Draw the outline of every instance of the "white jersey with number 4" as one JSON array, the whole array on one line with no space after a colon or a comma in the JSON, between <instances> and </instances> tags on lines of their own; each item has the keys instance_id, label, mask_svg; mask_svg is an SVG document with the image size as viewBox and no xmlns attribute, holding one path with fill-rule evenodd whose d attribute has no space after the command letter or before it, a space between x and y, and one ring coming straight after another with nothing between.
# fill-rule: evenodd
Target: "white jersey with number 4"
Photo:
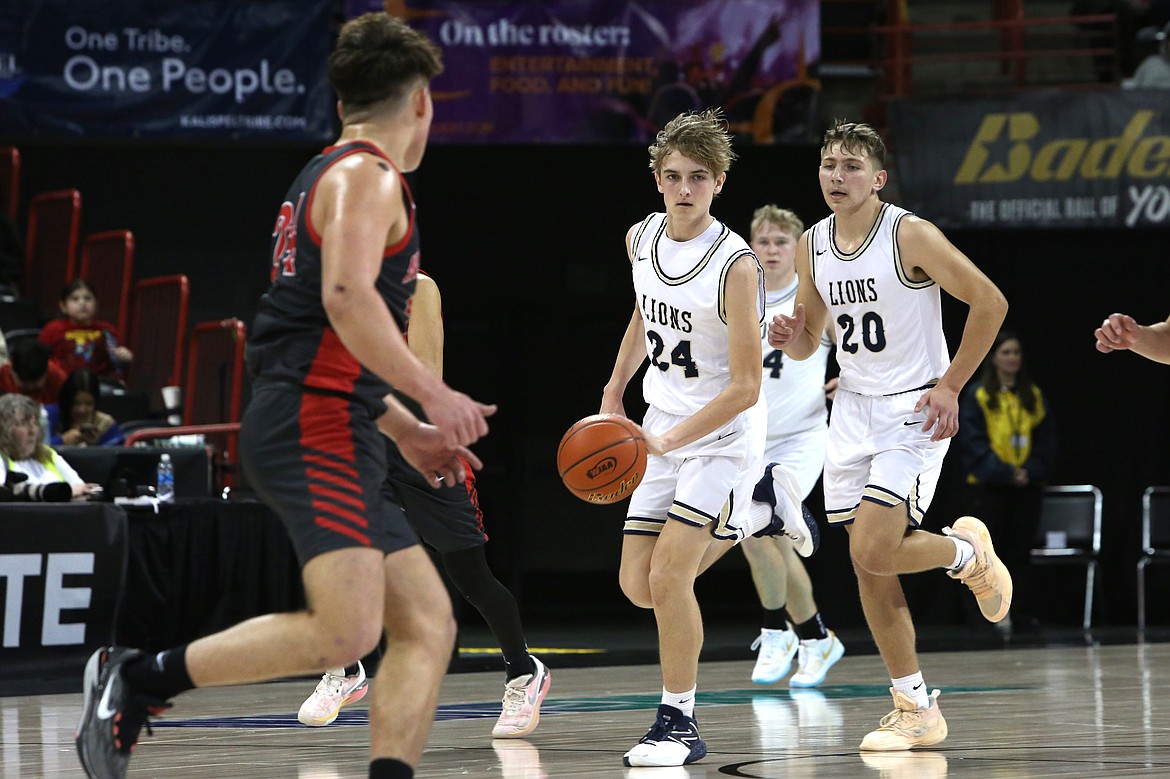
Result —
<instances>
[{"instance_id":1,"label":"white jersey with number 4","mask_svg":"<svg viewBox=\"0 0 1170 779\"><path fill-rule=\"evenodd\" d=\"M934 280L911 280L900 255L897 239L898 225L909 211L883 202L878 218L862 244L851 253L840 252L835 243L835 216L828 216L809 230L807 248L813 280L825 304L835 330L841 389L867 396L882 396L922 389L938 381L951 362L942 326L940 290Z\"/></svg>"},{"instance_id":2,"label":"white jersey with number 4","mask_svg":"<svg viewBox=\"0 0 1170 779\"><path fill-rule=\"evenodd\" d=\"M670 414L690 417L730 384L729 345L725 297L728 270L735 261L746 255L759 264L746 242L716 219L700 236L687 241L674 241L666 235L666 213L651 213L633 234L631 249L634 288L645 328L647 353L650 360L643 383L644 399L651 405ZM757 315L763 324L763 283L760 269Z\"/></svg>"},{"instance_id":3,"label":"white jersey with number 4","mask_svg":"<svg viewBox=\"0 0 1170 779\"><path fill-rule=\"evenodd\" d=\"M783 439L798 433L825 428L827 421L827 406L823 388L828 358L833 343L824 333L818 347L810 357L804 360L788 359L781 351L768 345L766 331L763 338L763 389L768 403L768 443ZM776 314L790 316L794 308L797 287L795 283L787 289L768 293L764 320L770 322Z\"/></svg>"}]
</instances>

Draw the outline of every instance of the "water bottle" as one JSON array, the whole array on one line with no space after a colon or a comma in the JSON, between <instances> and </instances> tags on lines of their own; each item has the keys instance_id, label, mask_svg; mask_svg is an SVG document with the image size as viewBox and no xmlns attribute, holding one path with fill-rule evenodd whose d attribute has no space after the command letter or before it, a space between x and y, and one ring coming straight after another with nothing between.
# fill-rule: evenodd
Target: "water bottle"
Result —
<instances>
[{"instance_id":1,"label":"water bottle","mask_svg":"<svg viewBox=\"0 0 1170 779\"><path fill-rule=\"evenodd\" d=\"M49 414L43 403L39 409L39 423L44 436L43 440L46 444L49 442L51 435Z\"/></svg>"},{"instance_id":2,"label":"water bottle","mask_svg":"<svg viewBox=\"0 0 1170 779\"><path fill-rule=\"evenodd\" d=\"M161 502L173 503L175 494L173 465L171 460L171 456L167 453L162 453L160 457L158 465L157 474L156 495L158 500Z\"/></svg>"}]
</instances>

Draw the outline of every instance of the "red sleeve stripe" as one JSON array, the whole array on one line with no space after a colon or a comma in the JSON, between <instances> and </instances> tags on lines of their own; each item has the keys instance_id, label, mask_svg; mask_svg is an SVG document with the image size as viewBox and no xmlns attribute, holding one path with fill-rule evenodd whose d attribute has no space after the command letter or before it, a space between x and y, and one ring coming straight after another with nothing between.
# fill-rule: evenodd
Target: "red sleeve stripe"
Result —
<instances>
[{"instance_id":1,"label":"red sleeve stripe","mask_svg":"<svg viewBox=\"0 0 1170 779\"><path fill-rule=\"evenodd\" d=\"M323 517L319 516L315 518L315 523L320 526L346 536L352 537L364 546L373 546L369 536L351 528Z\"/></svg>"},{"instance_id":2,"label":"red sleeve stripe","mask_svg":"<svg viewBox=\"0 0 1170 779\"><path fill-rule=\"evenodd\" d=\"M303 459L308 463L313 463L327 469L330 473L321 475L322 479L342 486L346 486L360 493L360 489L356 484L358 477L356 469L344 463L337 462L321 455L306 452ZM350 480L349 484L340 485L338 473Z\"/></svg>"},{"instance_id":3,"label":"red sleeve stripe","mask_svg":"<svg viewBox=\"0 0 1170 779\"><path fill-rule=\"evenodd\" d=\"M362 515L343 508L322 500L312 500L311 505L316 511L327 513L347 521L353 525L362 528L369 528L369 521Z\"/></svg>"},{"instance_id":4,"label":"red sleeve stripe","mask_svg":"<svg viewBox=\"0 0 1170 779\"><path fill-rule=\"evenodd\" d=\"M332 500L338 503L346 504L359 511L365 511L367 507L364 501L360 497L340 491L318 483L314 481L310 481L308 486L311 493L316 496ZM311 480L324 478L327 482L331 480L331 475L314 469L309 469L307 474ZM339 485L351 489L351 485Z\"/></svg>"}]
</instances>

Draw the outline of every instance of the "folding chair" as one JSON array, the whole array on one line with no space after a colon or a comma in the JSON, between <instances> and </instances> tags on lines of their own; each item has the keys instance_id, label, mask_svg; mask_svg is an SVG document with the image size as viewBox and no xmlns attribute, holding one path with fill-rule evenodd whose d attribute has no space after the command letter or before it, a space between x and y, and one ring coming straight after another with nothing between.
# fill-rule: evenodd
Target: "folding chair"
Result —
<instances>
[{"instance_id":1,"label":"folding chair","mask_svg":"<svg viewBox=\"0 0 1170 779\"><path fill-rule=\"evenodd\" d=\"M1144 491L1142 502L1142 555L1137 565L1138 630L1144 632L1146 624L1145 570L1148 565L1170 563L1170 487L1160 486L1151 486Z\"/></svg>"},{"instance_id":2,"label":"folding chair","mask_svg":"<svg viewBox=\"0 0 1170 779\"><path fill-rule=\"evenodd\" d=\"M130 328L130 348L134 356L128 375L129 386L148 393L152 412L166 411L160 390L166 386L181 386L181 382L188 311L189 283L185 275L177 274L139 280L134 287Z\"/></svg>"},{"instance_id":3,"label":"folding chair","mask_svg":"<svg viewBox=\"0 0 1170 779\"><path fill-rule=\"evenodd\" d=\"M220 489L233 487L237 456L238 434L245 377L244 356L246 330L243 321L234 318L225 320L199 323L192 329L184 399L183 424L178 427L139 429L130 434L127 443L184 435L223 436L225 443L220 452L212 458Z\"/></svg>"},{"instance_id":4,"label":"folding chair","mask_svg":"<svg viewBox=\"0 0 1170 779\"><path fill-rule=\"evenodd\" d=\"M49 317L57 311L61 291L68 282L76 277L82 201L80 192L74 188L38 194L30 204L25 253L24 296L38 306L42 317Z\"/></svg>"},{"instance_id":5,"label":"folding chair","mask_svg":"<svg viewBox=\"0 0 1170 779\"><path fill-rule=\"evenodd\" d=\"M129 334L127 330L132 282L132 274L135 244L133 233L128 230L112 230L88 235L82 244L79 275L89 283L94 290L104 319L112 320L123 343L129 343Z\"/></svg>"},{"instance_id":6,"label":"folding chair","mask_svg":"<svg viewBox=\"0 0 1170 779\"><path fill-rule=\"evenodd\" d=\"M8 214L13 224L17 224L20 187L20 176L21 160L19 148L8 146L0 148L0 209Z\"/></svg>"},{"instance_id":7,"label":"folding chair","mask_svg":"<svg viewBox=\"0 0 1170 779\"><path fill-rule=\"evenodd\" d=\"M1031 557L1033 563L1043 565L1082 565L1086 567L1086 584L1082 625L1087 631L1091 626L1097 567L1101 542L1102 496L1099 489L1092 485L1068 485L1045 487L1037 530Z\"/></svg>"}]
</instances>

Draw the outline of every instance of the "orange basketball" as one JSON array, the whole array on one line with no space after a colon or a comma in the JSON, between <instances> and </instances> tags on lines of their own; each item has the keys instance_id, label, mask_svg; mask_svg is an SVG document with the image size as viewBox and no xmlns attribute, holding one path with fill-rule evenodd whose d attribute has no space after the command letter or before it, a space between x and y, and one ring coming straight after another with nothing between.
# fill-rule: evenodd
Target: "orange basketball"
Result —
<instances>
[{"instance_id":1,"label":"orange basketball","mask_svg":"<svg viewBox=\"0 0 1170 779\"><path fill-rule=\"evenodd\" d=\"M559 444L557 455L558 470L565 485L574 495L590 503L603 504L615 503L629 496L644 477L647 460L647 450L640 426L627 418L614 414L597 414L582 419L570 427Z\"/></svg>"}]
</instances>

